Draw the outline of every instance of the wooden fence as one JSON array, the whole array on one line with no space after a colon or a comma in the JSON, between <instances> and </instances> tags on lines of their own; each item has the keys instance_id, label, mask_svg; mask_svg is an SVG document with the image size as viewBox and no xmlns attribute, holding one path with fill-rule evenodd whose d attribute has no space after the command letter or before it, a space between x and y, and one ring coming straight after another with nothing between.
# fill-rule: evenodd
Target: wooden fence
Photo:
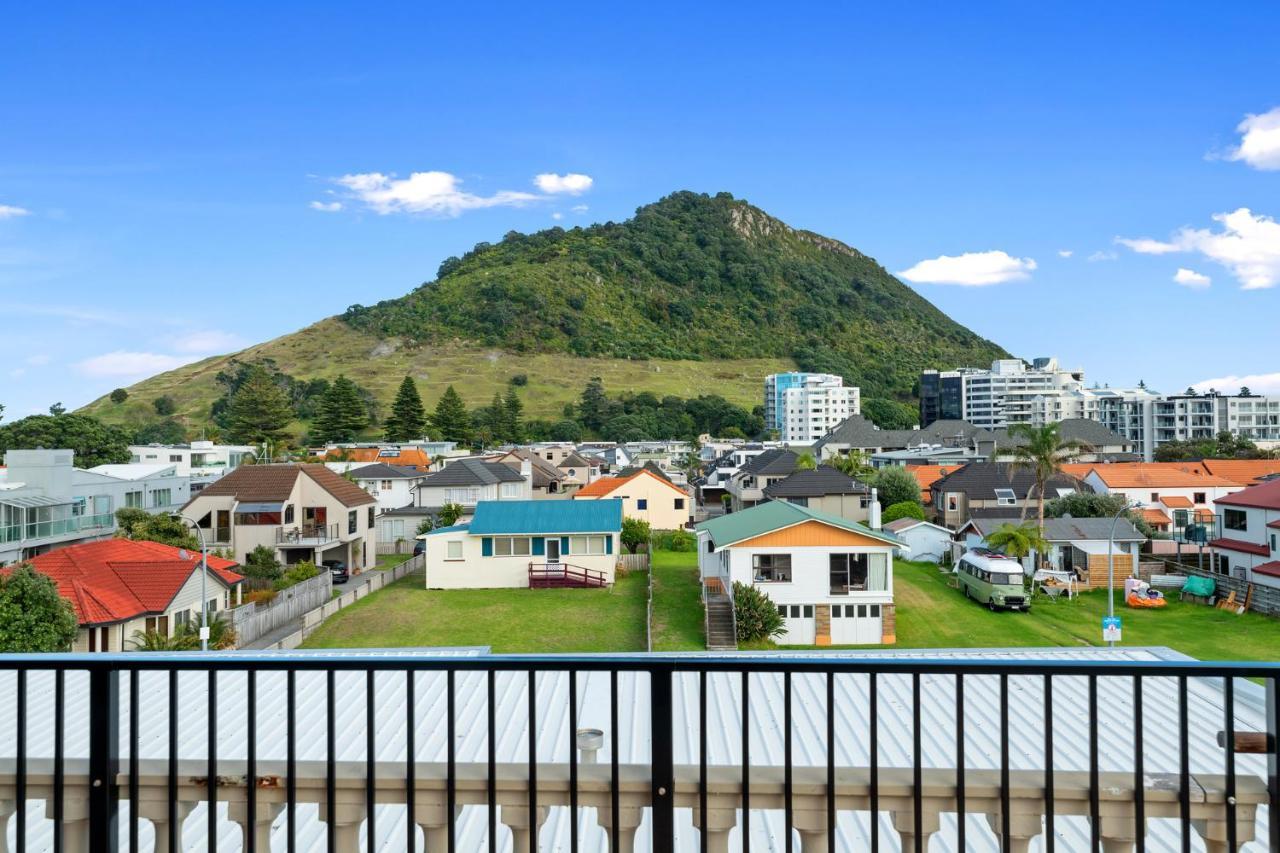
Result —
<instances>
[{"instance_id":1,"label":"wooden fence","mask_svg":"<svg viewBox=\"0 0 1280 853\"><path fill-rule=\"evenodd\" d=\"M1218 599L1225 598L1233 592L1237 601L1242 605L1248 601L1248 610L1269 616L1280 616L1280 588L1247 582L1243 580L1215 572L1197 565L1177 562L1173 560L1164 560L1163 564L1168 572L1210 578L1215 581Z\"/></svg>"},{"instance_id":2,"label":"wooden fence","mask_svg":"<svg viewBox=\"0 0 1280 853\"><path fill-rule=\"evenodd\" d=\"M254 642L261 637L298 619L306 612L320 606L332 597L332 579L329 571L323 570L318 575L280 591L270 603L265 605L256 602L252 602L233 609L231 613L239 644L243 645Z\"/></svg>"},{"instance_id":3,"label":"wooden fence","mask_svg":"<svg viewBox=\"0 0 1280 853\"><path fill-rule=\"evenodd\" d=\"M638 553L634 554L620 554L617 560L617 564L619 568L625 571L646 571L649 569L650 557L648 553Z\"/></svg>"},{"instance_id":4,"label":"wooden fence","mask_svg":"<svg viewBox=\"0 0 1280 853\"><path fill-rule=\"evenodd\" d=\"M300 628L267 648L272 649L287 650L296 648L329 617L360 599L381 589L385 586L416 572L425 571L425 555L417 555L391 569L381 571L371 570L367 572L370 576L368 581L335 598L330 598L320 605L303 613Z\"/></svg>"}]
</instances>

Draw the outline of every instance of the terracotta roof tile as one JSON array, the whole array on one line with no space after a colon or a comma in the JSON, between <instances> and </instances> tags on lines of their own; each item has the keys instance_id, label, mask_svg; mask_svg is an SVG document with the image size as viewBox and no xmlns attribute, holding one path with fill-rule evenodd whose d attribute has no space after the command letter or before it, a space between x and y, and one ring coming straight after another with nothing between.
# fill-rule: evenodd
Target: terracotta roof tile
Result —
<instances>
[{"instance_id":1,"label":"terracotta roof tile","mask_svg":"<svg viewBox=\"0 0 1280 853\"><path fill-rule=\"evenodd\" d=\"M1176 509L1183 508L1189 508L1193 507L1193 502L1184 496L1161 496L1160 503L1167 507Z\"/></svg>"},{"instance_id":2,"label":"terracotta roof tile","mask_svg":"<svg viewBox=\"0 0 1280 853\"><path fill-rule=\"evenodd\" d=\"M1252 485L1262 481L1265 476L1280 474L1280 460L1237 460L1205 459L1201 464L1212 474L1229 479L1241 485Z\"/></svg>"},{"instance_id":3,"label":"terracotta roof tile","mask_svg":"<svg viewBox=\"0 0 1280 853\"><path fill-rule=\"evenodd\" d=\"M1159 463L1133 462L1092 465L1092 471L1110 488L1138 488L1142 487L1189 488L1199 486L1232 486L1237 484L1232 480L1212 474L1199 462Z\"/></svg>"},{"instance_id":4,"label":"terracotta roof tile","mask_svg":"<svg viewBox=\"0 0 1280 853\"><path fill-rule=\"evenodd\" d=\"M1166 513L1159 509L1143 508L1140 512L1143 520L1150 525L1158 526L1171 524L1172 520Z\"/></svg>"},{"instance_id":5,"label":"terracotta roof tile","mask_svg":"<svg viewBox=\"0 0 1280 853\"><path fill-rule=\"evenodd\" d=\"M602 497L611 493L618 488L640 476L647 476L669 487L684 497L688 494L671 482L646 468L642 468L625 477L601 477L585 486L574 493L574 497Z\"/></svg>"}]
</instances>

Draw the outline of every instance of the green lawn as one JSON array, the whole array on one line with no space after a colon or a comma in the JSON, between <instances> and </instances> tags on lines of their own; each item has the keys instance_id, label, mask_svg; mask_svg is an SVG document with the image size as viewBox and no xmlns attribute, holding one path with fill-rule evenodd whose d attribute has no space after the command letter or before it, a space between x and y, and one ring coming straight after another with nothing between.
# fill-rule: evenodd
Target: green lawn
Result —
<instances>
[{"instance_id":1,"label":"green lawn","mask_svg":"<svg viewBox=\"0 0 1280 853\"><path fill-rule=\"evenodd\" d=\"M704 621L695 552L676 552L656 550L650 556L654 587L653 649L657 652L705 650Z\"/></svg>"},{"instance_id":2,"label":"green lawn","mask_svg":"<svg viewBox=\"0 0 1280 853\"><path fill-rule=\"evenodd\" d=\"M525 589L425 590L422 574L413 574L364 598L328 619L304 644L305 648L359 648L457 646L490 646L495 653L631 652L645 650L647 575L637 571L619 580L611 590L529 590Z\"/></svg>"},{"instance_id":3,"label":"green lawn","mask_svg":"<svg viewBox=\"0 0 1280 853\"><path fill-rule=\"evenodd\" d=\"M386 554L378 556L374 569L379 570L386 570L394 568L407 561L412 558L412 552L400 554Z\"/></svg>"}]
</instances>

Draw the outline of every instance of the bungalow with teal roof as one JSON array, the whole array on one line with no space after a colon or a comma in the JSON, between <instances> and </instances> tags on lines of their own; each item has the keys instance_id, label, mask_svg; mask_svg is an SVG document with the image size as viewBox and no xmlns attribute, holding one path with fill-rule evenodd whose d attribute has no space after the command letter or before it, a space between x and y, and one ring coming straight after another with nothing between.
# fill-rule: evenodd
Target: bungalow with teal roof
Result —
<instances>
[{"instance_id":1,"label":"bungalow with teal roof","mask_svg":"<svg viewBox=\"0 0 1280 853\"><path fill-rule=\"evenodd\" d=\"M774 640L787 645L857 645L895 642L892 552L903 544L890 532L816 509L782 501L771 501L696 524L700 572L704 586L712 591L731 590L734 583L752 586L767 594L783 616L786 633ZM873 525L880 514L872 512Z\"/></svg>"},{"instance_id":2,"label":"bungalow with teal roof","mask_svg":"<svg viewBox=\"0 0 1280 853\"><path fill-rule=\"evenodd\" d=\"M488 588L605 587L614 582L623 515L622 501L615 498L590 501L506 500L478 502L471 522L433 530L423 536L425 543L426 587L432 589Z\"/></svg>"}]
</instances>

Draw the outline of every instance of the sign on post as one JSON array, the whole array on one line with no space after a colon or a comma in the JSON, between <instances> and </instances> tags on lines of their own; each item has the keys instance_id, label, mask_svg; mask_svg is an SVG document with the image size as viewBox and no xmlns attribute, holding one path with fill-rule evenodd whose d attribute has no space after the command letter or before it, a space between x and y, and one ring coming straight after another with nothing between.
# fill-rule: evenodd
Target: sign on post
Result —
<instances>
[{"instance_id":1,"label":"sign on post","mask_svg":"<svg viewBox=\"0 0 1280 853\"><path fill-rule=\"evenodd\" d=\"M1102 627L1103 641L1110 643L1117 643L1121 641L1121 621L1120 617L1112 616L1102 617Z\"/></svg>"}]
</instances>

